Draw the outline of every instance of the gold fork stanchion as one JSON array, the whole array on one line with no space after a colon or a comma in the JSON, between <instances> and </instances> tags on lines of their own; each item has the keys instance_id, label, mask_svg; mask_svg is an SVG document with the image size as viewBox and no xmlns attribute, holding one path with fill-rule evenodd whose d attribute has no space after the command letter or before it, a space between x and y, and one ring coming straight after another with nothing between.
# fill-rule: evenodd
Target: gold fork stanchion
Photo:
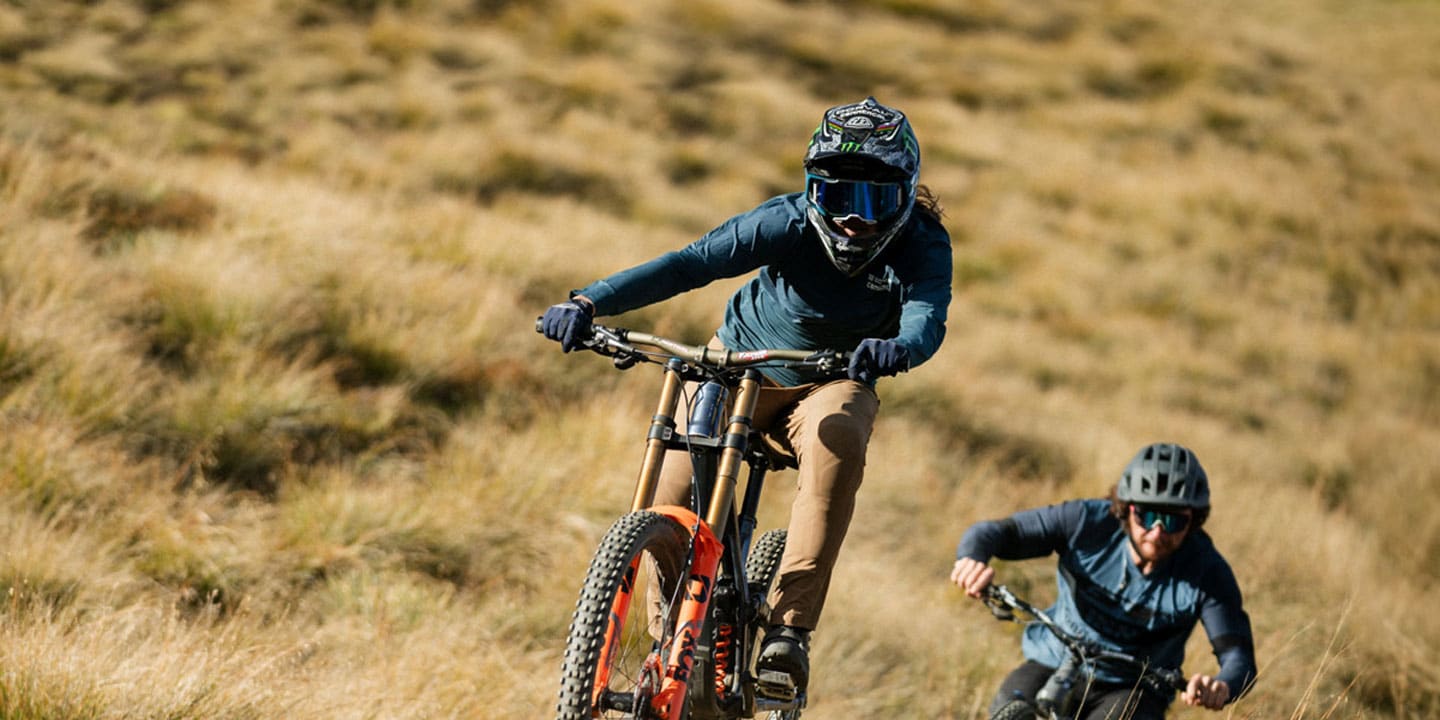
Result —
<instances>
[{"instance_id":1,"label":"gold fork stanchion","mask_svg":"<svg viewBox=\"0 0 1440 720\"><path fill-rule=\"evenodd\" d=\"M725 523L733 513L734 494L737 484L739 468L750 433L760 385L760 373L752 369L746 371L739 384L723 443L716 479L707 510L706 523L716 535L723 535Z\"/></svg>"},{"instance_id":2,"label":"gold fork stanchion","mask_svg":"<svg viewBox=\"0 0 1440 720\"><path fill-rule=\"evenodd\" d=\"M665 442L674 434L676 426L674 416L683 382L680 372L682 363L678 360L671 360L666 367L660 398L647 438L645 451L630 511L634 512L650 507L653 503L664 458L667 451Z\"/></svg>"}]
</instances>

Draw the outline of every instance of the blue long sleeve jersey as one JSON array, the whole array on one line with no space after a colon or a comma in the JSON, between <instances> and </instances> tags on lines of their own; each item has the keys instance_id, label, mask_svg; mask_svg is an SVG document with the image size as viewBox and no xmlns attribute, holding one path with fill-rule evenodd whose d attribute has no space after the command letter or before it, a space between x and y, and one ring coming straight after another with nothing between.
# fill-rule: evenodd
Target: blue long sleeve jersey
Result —
<instances>
[{"instance_id":1,"label":"blue long sleeve jersey","mask_svg":"<svg viewBox=\"0 0 1440 720\"><path fill-rule=\"evenodd\" d=\"M1249 688L1257 672L1251 626L1234 573L1205 532L1193 532L1173 555L1148 575L1142 574L1131 559L1124 526L1109 513L1109 500L1075 500L1056 505L1023 511L1004 519L977 523L963 534L956 555L988 563L991 559L1018 560L1058 554L1057 601L1046 613L1074 634L1096 641L1106 648L1149 659L1158 666L1181 668L1186 642L1197 622L1202 622L1220 666L1218 677L1230 686L1233 700ZM1054 635L1036 622L1026 628L1021 646L1025 658L1056 668L1067 651ZM1135 679L1101 667L1096 679L1130 684Z\"/></svg>"},{"instance_id":2,"label":"blue long sleeve jersey","mask_svg":"<svg viewBox=\"0 0 1440 720\"><path fill-rule=\"evenodd\" d=\"M806 221L804 195L796 193L774 197L752 210L732 218L684 248L607 277L575 292L594 302L597 316L614 315L657 302L724 278L736 277L760 269L759 273L731 297L718 335L725 346L736 351L772 348L853 350L864 338L891 338L908 349L911 368L920 365L937 351L943 339L951 292L952 260L949 236L943 226L923 212L913 213L907 225L876 260L855 278L843 274L830 262L814 229ZM763 372L781 387L834 379L785 368L767 368Z\"/></svg>"}]
</instances>

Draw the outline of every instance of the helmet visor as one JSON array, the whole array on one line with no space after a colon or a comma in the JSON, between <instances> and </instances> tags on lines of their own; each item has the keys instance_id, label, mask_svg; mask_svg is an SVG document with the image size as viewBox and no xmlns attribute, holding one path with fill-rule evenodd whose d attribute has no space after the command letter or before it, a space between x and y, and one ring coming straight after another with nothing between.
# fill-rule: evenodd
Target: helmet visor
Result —
<instances>
[{"instance_id":1,"label":"helmet visor","mask_svg":"<svg viewBox=\"0 0 1440 720\"><path fill-rule=\"evenodd\" d=\"M841 219L854 216L868 222L877 223L892 218L905 209L906 193L903 184L834 179L808 174L807 179L809 203L823 216L830 219Z\"/></svg>"}]
</instances>

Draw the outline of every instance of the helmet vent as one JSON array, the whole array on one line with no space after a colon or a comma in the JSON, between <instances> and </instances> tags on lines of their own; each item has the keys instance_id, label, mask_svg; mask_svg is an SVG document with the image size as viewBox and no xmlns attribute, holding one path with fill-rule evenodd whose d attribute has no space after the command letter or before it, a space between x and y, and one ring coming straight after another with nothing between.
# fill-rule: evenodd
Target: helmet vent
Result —
<instances>
[{"instance_id":1,"label":"helmet vent","mask_svg":"<svg viewBox=\"0 0 1440 720\"><path fill-rule=\"evenodd\" d=\"M1210 490L1206 473L1193 452L1178 444L1156 443L1140 449L1127 466L1116 489L1117 497L1126 502L1148 503L1203 508L1209 508Z\"/></svg>"}]
</instances>

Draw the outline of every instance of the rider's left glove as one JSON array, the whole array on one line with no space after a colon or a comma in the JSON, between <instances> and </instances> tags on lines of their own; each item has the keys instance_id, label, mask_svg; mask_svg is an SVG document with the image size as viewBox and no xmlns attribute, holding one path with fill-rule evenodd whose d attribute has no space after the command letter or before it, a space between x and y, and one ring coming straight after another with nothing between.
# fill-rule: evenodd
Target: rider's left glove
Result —
<instances>
[{"instance_id":1,"label":"rider's left glove","mask_svg":"<svg viewBox=\"0 0 1440 720\"><path fill-rule=\"evenodd\" d=\"M847 374L850 379L872 385L879 377L892 376L909 369L909 354L908 349L892 340L868 338L861 341L851 356Z\"/></svg>"},{"instance_id":2,"label":"rider's left glove","mask_svg":"<svg viewBox=\"0 0 1440 720\"><path fill-rule=\"evenodd\" d=\"M541 319L541 329L546 338L560 342L563 352L567 353L584 347L583 343L590 338L594 313L594 306L586 300L578 297L552 306L546 310Z\"/></svg>"}]
</instances>

